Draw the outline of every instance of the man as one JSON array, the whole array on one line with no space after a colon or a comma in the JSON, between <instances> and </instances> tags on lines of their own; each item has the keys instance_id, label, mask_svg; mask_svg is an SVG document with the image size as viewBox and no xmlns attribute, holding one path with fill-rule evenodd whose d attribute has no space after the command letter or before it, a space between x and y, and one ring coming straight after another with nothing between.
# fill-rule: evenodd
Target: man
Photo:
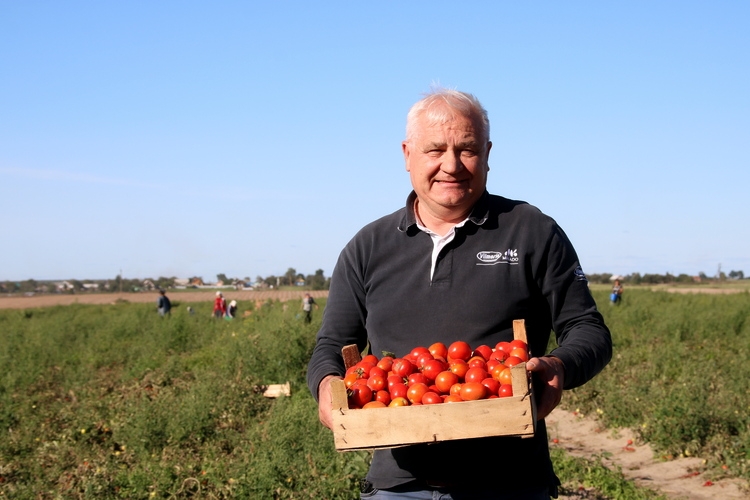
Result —
<instances>
[{"instance_id":1,"label":"man","mask_svg":"<svg viewBox=\"0 0 750 500\"><path fill-rule=\"evenodd\" d=\"M219 319L223 318L226 312L226 302L221 292L217 290L216 295L214 302L213 313L212 313L214 317Z\"/></svg>"},{"instance_id":2,"label":"man","mask_svg":"<svg viewBox=\"0 0 750 500\"><path fill-rule=\"evenodd\" d=\"M163 317L170 314L171 308L171 303L164 290L162 288L159 292L160 294L157 300L157 308L159 315Z\"/></svg>"},{"instance_id":3,"label":"man","mask_svg":"<svg viewBox=\"0 0 750 500\"><path fill-rule=\"evenodd\" d=\"M302 303L303 310L305 314L305 323L311 323L312 319L312 310L313 306L318 307L313 297L309 293L305 293L303 298Z\"/></svg>"},{"instance_id":4,"label":"man","mask_svg":"<svg viewBox=\"0 0 750 500\"><path fill-rule=\"evenodd\" d=\"M488 115L474 95L440 89L414 104L407 117L406 139L401 145L413 189L405 207L362 228L344 248L333 272L328 300L308 371L308 386L318 400L320 421L330 429L332 420L330 381L345 373L340 348L353 343L378 355L385 350L401 357L416 346L465 340L473 347L512 339L512 320L524 318L532 357L526 365L534 377L539 421L534 438L487 438L441 442L375 451L362 494L362 498L432 498L436 491L448 495L439 498L544 499L555 496L559 482L551 465L544 419L561 400L562 390L577 387L596 375L611 359L611 336L591 296L574 248L556 222L526 203L491 195L486 190L490 143ZM558 347L544 357L551 329L555 332Z\"/></svg>"}]
</instances>

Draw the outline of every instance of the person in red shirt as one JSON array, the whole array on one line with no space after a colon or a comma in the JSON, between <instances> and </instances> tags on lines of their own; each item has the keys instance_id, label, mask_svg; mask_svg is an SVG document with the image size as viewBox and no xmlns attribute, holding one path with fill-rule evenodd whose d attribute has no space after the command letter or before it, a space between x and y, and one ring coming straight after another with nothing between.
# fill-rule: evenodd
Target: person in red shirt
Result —
<instances>
[{"instance_id":1,"label":"person in red shirt","mask_svg":"<svg viewBox=\"0 0 750 500\"><path fill-rule=\"evenodd\" d=\"M220 319L225 315L226 311L226 302L221 291L216 291L216 297L214 301L213 316Z\"/></svg>"}]
</instances>

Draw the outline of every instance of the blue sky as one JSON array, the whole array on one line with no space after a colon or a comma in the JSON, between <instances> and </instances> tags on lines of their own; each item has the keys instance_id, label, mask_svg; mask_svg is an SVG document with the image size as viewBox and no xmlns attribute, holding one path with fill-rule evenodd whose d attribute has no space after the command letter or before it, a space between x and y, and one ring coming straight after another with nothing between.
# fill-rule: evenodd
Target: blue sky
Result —
<instances>
[{"instance_id":1,"label":"blue sky","mask_svg":"<svg viewBox=\"0 0 750 500\"><path fill-rule=\"evenodd\" d=\"M0 1L0 280L113 278L121 272L127 278L200 276L213 281L217 273L250 278L285 273L289 266L306 275L321 269L329 277L341 249L361 226L402 206L410 189L400 149L408 107L435 83L476 94L489 112L493 145L488 186L490 192L532 203L557 220L574 243L586 273L714 273L739 269L750 276L750 226L747 222L750 146L750 2L475 2L431 1L387 2L22 2Z\"/></svg>"}]
</instances>

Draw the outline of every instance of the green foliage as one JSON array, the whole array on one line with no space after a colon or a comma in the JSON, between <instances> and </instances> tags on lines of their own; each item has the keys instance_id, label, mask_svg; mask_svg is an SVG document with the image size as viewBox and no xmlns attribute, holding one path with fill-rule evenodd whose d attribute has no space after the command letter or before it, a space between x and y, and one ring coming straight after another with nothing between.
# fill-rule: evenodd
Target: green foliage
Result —
<instances>
[{"instance_id":1,"label":"green foliage","mask_svg":"<svg viewBox=\"0 0 750 500\"><path fill-rule=\"evenodd\" d=\"M598 414L606 425L633 428L665 458L696 455L706 458L708 469L719 475L726 470L750 480L750 403L747 396L750 391L750 293L720 295L698 294L677 294L632 288L627 290L620 306L610 306L604 292L597 292L596 299L613 334L614 356L609 366L587 385L565 394L564 405L591 414Z\"/></svg>"},{"instance_id":2,"label":"green foliage","mask_svg":"<svg viewBox=\"0 0 750 500\"><path fill-rule=\"evenodd\" d=\"M24 311L0 311L0 366L7 367L0 375L0 498L123 498L134 499L161 498L353 498L358 479L367 471L368 454L338 454L329 431L317 423L317 407L305 387L305 366L312 350L318 324L305 325L295 308L269 301L261 306L239 303L240 310L253 309L251 317L229 321L210 318L210 304L193 304L195 315L176 303L171 317L160 318L152 305L124 304L100 306L76 305ZM264 385L289 382L293 390L290 398L268 399L261 394Z\"/></svg>"}]
</instances>

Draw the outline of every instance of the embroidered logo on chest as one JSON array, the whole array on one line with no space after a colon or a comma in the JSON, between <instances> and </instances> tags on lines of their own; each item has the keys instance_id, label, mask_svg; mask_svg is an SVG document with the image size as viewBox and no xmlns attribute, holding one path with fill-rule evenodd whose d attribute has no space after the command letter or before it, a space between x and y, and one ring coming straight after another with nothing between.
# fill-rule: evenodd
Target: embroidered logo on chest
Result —
<instances>
[{"instance_id":1,"label":"embroidered logo on chest","mask_svg":"<svg viewBox=\"0 0 750 500\"><path fill-rule=\"evenodd\" d=\"M508 249L503 252L501 251L482 251L476 254L478 261L475 265L495 265L500 264L515 265L519 264L518 252L517 249Z\"/></svg>"}]
</instances>

